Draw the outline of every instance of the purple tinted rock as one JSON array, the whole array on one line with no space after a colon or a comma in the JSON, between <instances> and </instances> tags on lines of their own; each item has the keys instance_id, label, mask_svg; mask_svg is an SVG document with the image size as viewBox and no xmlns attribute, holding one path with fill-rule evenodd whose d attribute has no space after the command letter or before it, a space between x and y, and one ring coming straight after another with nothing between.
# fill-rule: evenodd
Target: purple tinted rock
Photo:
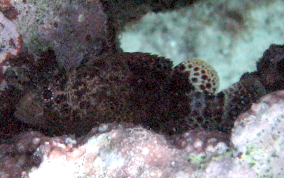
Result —
<instances>
[{"instance_id":1,"label":"purple tinted rock","mask_svg":"<svg viewBox=\"0 0 284 178\"><path fill-rule=\"evenodd\" d=\"M178 139L187 141L183 149L177 148L177 144L173 144L162 135L157 134L143 128L139 127L126 128L119 125L116 129L104 133L93 135L89 135L87 140L82 143L78 142L77 146L64 143L59 144L57 140L46 142L39 147L37 154L42 155L43 161L39 167L31 170L28 174L30 178L37 177L44 175L48 177L113 177L187 177L196 174L200 163L193 159L195 156L199 158L202 155L207 158L201 162L205 164L211 157L221 155L228 150L225 142L223 142L225 137L215 133L215 134L201 130L192 131L191 133L185 133L183 137ZM194 134L195 138L191 138Z\"/></svg>"},{"instance_id":2,"label":"purple tinted rock","mask_svg":"<svg viewBox=\"0 0 284 178\"><path fill-rule=\"evenodd\" d=\"M16 27L17 25L17 32L22 35L25 47L24 50L30 53L37 59L41 54L49 48L52 48L55 52L59 63L63 66L67 68L78 66L83 59L91 55L97 55L102 53L102 50L107 50L107 43L111 46L115 46L112 41L109 41L109 33L107 25L107 15L103 12L102 5L99 1L87 1L83 2L79 1L56 0L51 3L48 1L38 1L34 0L28 1L23 1L11 0L11 6L19 12L13 22ZM116 35L115 33L111 35Z\"/></svg>"},{"instance_id":3,"label":"purple tinted rock","mask_svg":"<svg viewBox=\"0 0 284 178\"><path fill-rule=\"evenodd\" d=\"M239 116L235 123L235 126L232 132L232 136L231 140L234 150L234 154L239 156L240 161L249 164L255 171L259 176L276 177L283 177L284 175L283 167L284 161L284 153L283 155L284 143L283 131L284 123L284 91L277 91L272 93L261 98L259 102L252 105L251 109L244 113Z\"/></svg>"}]
</instances>

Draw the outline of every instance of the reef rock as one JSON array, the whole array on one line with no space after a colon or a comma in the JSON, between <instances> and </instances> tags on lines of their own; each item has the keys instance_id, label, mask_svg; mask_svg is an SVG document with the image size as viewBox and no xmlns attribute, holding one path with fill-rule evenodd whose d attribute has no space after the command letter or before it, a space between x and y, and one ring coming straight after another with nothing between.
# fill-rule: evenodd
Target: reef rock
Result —
<instances>
[{"instance_id":1,"label":"reef rock","mask_svg":"<svg viewBox=\"0 0 284 178\"><path fill-rule=\"evenodd\" d=\"M14 139L14 143L4 145L5 150L1 150L2 161L0 175L8 177L16 176L21 177L61 177L186 177L196 174L199 169L201 164L208 162L211 158L226 154L228 148L227 144L228 137L218 133L213 133L202 130L191 131L176 139L176 142L165 138L164 136L138 126L130 126L114 124L106 124L94 129L85 137L77 139L70 136L51 137L46 137L36 132L27 132Z\"/></svg>"},{"instance_id":2,"label":"reef rock","mask_svg":"<svg viewBox=\"0 0 284 178\"><path fill-rule=\"evenodd\" d=\"M155 133L142 127L124 123L101 124L99 127L93 128L89 134L80 138L76 138L72 136L47 137L37 132L26 132L17 136L8 143L2 144L0 148L0 177L118 177L213 177L222 177L226 178L241 177L251 178L264 176L271 177L283 177L284 172L281 168L284 159L283 148L283 122L284 91L277 91L261 98L259 102L252 105L251 109L239 116L236 122L231 135L220 132L213 132L202 129L191 130L183 134L170 137Z\"/></svg>"},{"instance_id":3,"label":"reef rock","mask_svg":"<svg viewBox=\"0 0 284 178\"><path fill-rule=\"evenodd\" d=\"M92 0L80 1L58 0L51 1L39 0L25 0L21 1L17 0L6 0L0 2L0 21L2 30L1 35L5 31L7 37L13 39L13 47L18 49L19 43L16 39L20 33L24 43L24 51L34 55L37 60L42 53L52 46L61 65L70 68L79 65L82 60L91 55L100 55L103 53L120 50L117 34L123 27L127 23L138 19L148 12L153 11L159 11L192 4L195 0L185 0L161 2L151 1L143 2L130 0L124 1ZM7 26L14 27L7 31ZM9 45L5 45L5 50ZM0 58L2 55L0 51ZM12 54L16 52L12 51ZM7 41L11 43L8 39Z\"/></svg>"},{"instance_id":4,"label":"reef rock","mask_svg":"<svg viewBox=\"0 0 284 178\"><path fill-rule=\"evenodd\" d=\"M263 97L259 103L253 104L250 110L240 115L236 121L232 133L231 139L234 155L238 156L239 160L240 161L250 165L250 166L259 176L268 177L283 177L284 175L283 167L284 163L284 155L283 151L284 147L284 133L283 129L284 125L284 90L280 91L277 91Z\"/></svg>"}]
</instances>

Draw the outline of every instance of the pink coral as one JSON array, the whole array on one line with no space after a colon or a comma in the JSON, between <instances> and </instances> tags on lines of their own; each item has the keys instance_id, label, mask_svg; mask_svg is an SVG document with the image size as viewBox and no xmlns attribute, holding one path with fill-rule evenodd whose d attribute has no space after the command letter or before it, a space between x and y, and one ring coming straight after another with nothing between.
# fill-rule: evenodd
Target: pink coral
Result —
<instances>
[{"instance_id":1,"label":"pink coral","mask_svg":"<svg viewBox=\"0 0 284 178\"><path fill-rule=\"evenodd\" d=\"M1 170L3 175L12 177L14 175L23 175L30 178L45 177L106 177L179 177L190 176L196 174L199 169L198 164L193 158L194 156L199 157L205 156L207 158L200 162L205 163L212 157L221 155L226 152L228 147L223 136L217 133L212 133L201 130L196 130L195 132L187 133L181 139L188 142L182 150L163 136L143 128L116 124L101 125L101 129L111 127L114 129L109 131L104 129L101 133L99 128L94 128L93 131L86 136L78 139L70 136L50 137L46 137L36 132L28 132L17 137L14 142L6 145L6 150L10 150L16 146L19 148L11 152L15 155L21 155L12 159L5 153L7 158L14 161L9 163L11 168L5 167ZM2 159L3 164L8 163L8 159ZM29 165L27 168L23 165ZM195 138L191 137L195 134ZM39 160L35 162L32 160ZM38 161L41 161L40 165Z\"/></svg>"}]
</instances>

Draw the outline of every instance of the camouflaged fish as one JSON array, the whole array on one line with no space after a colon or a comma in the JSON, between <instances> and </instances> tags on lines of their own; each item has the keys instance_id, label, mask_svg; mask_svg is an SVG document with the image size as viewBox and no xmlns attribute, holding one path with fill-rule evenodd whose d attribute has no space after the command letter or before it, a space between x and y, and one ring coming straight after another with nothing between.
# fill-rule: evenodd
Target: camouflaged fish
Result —
<instances>
[{"instance_id":1,"label":"camouflaged fish","mask_svg":"<svg viewBox=\"0 0 284 178\"><path fill-rule=\"evenodd\" d=\"M28 70L30 81L25 93L18 103L14 114L17 119L34 126L45 128L56 134L69 133L80 135L87 133L93 127L101 123L120 122L125 122L142 125L155 131L168 134L181 133L189 129L201 127L211 130L218 130L229 133L233 126L233 122L239 113L245 110L261 96L265 94L265 90L259 80L249 79L238 82L227 89L216 94L219 83L218 75L213 68L201 60L193 59L186 61L174 67L169 59L144 53L119 53L114 55L107 55L91 59L78 67L67 70L57 65L56 61L51 59L43 59Z\"/></svg>"}]
</instances>

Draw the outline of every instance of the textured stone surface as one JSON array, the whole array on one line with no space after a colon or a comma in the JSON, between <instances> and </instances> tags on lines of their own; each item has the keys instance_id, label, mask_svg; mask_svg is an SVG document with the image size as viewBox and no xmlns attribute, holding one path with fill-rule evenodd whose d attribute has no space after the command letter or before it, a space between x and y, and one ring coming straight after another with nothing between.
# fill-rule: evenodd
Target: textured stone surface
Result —
<instances>
[{"instance_id":1,"label":"textured stone surface","mask_svg":"<svg viewBox=\"0 0 284 178\"><path fill-rule=\"evenodd\" d=\"M284 156L283 152L284 146L284 130L283 132L284 124L284 91L277 91L266 96L262 98L260 102L252 105L251 109L244 113L239 116L235 123L235 126L232 132L232 137L231 139L234 150L234 155L238 155L240 161L245 162L251 166L259 176L268 177L284 177L283 163L284 165Z\"/></svg>"},{"instance_id":2,"label":"textured stone surface","mask_svg":"<svg viewBox=\"0 0 284 178\"><path fill-rule=\"evenodd\" d=\"M8 177L18 177L22 176L31 178L44 177L140 177L207 177L214 178L218 177L225 178L245 177L249 178L264 177L283 177L284 172L282 168L284 157L282 152L284 143L283 134L283 121L284 91L277 91L263 97L246 112L239 116L232 131L232 135L200 129L191 130L183 134L170 137L155 133L147 129L129 124L103 124L98 127L93 128L89 134L80 138L69 136L47 137L37 132L27 132L15 137L11 141L0 146L0 175Z\"/></svg>"},{"instance_id":3,"label":"textured stone surface","mask_svg":"<svg viewBox=\"0 0 284 178\"><path fill-rule=\"evenodd\" d=\"M18 12L17 18L12 21L17 27L18 33L22 34L25 46L25 49L37 59L41 54L44 51L51 47L55 52L59 62L63 66L67 68L78 66L83 59L88 55L99 55L108 42L110 43L107 38L109 30L106 24L107 22L107 16L103 11L102 4L98 1L88 1L80 3L76 1L57 0L50 2L42 0L38 1L34 0L24 1L12 0L11 4Z\"/></svg>"},{"instance_id":4,"label":"textured stone surface","mask_svg":"<svg viewBox=\"0 0 284 178\"><path fill-rule=\"evenodd\" d=\"M21 150L17 149L12 151L9 156L1 150L2 164L5 167L0 169L1 176L25 175L30 178L45 177L119 177L181 177L194 175L196 171L200 169L200 164L206 164L213 157L218 157L228 152L227 137L219 133L212 133L202 130L198 130L189 132L180 137L177 142L167 139L162 135L157 134L141 127L127 127L115 124L106 124L94 129L88 136L78 139L68 136L64 136L49 138L35 132L28 132L16 138L13 143L9 143L5 144L6 150L11 150L17 146L22 145ZM32 161L41 159L41 163L37 162ZM108 131L108 127L112 127L112 130ZM6 164L9 163L9 168Z\"/></svg>"}]
</instances>

